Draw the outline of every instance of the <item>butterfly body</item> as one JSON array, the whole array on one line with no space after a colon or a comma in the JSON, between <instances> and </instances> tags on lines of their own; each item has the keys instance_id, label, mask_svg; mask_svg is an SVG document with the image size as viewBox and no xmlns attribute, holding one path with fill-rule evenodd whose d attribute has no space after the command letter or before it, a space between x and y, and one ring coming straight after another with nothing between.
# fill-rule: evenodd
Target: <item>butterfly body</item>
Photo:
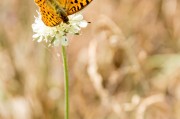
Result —
<instances>
[{"instance_id":1,"label":"butterfly body","mask_svg":"<svg viewBox=\"0 0 180 119\"><path fill-rule=\"evenodd\" d=\"M39 6L41 15L42 15L42 21L48 26L52 27L57 25L61 23L61 22L68 23L69 19L68 20L68 15L74 14L75 13L81 10L91 2L93 0L34 0L37 5Z\"/></svg>"}]
</instances>

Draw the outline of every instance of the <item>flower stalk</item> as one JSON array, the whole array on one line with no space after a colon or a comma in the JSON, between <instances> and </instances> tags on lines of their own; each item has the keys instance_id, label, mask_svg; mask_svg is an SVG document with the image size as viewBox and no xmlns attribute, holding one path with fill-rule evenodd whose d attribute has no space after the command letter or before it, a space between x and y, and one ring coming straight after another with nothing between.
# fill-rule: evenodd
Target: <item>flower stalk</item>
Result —
<instances>
[{"instance_id":1,"label":"flower stalk","mask_svg":"<svg viewBox=\"0 0 180 119\"><path fill-rule=\"evenodd\" d=\"M61 48L62 52L61 50L62 54L63 65L64 75L64 84L65 98L65 119L69 119L69 84L68 69L67 60L66 51L66 47L62 45L61 47L62 49Z\"/></svg>"}]
</instances>

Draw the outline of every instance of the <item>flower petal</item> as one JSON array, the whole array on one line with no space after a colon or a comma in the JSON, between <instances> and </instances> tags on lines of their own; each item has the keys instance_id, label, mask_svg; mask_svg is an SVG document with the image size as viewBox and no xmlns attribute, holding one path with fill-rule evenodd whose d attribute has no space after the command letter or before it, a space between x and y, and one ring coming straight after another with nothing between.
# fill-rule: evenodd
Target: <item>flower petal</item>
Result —
<instances>
[{"instance_id":1,"label":"flower petal","mask_svg":"<svg viewBox=\"0 0 180 119\"><path fill-rule=\"evenodd\" d=\"M66 46L68 46L68 41L67 37L63 36L65 37L62 37L61 41L61 45Z\"/></svg>"},{"instance_id":2,"label":"flower petal","mask_svg":"<svg viewBox=\"0 0 180 119\"><path fill-rule=\"evenodd\" d=\"M84 20L80 22L79 26L83 28L87 27L88 24L87 21Z\"/></svg>"}]
</instances>

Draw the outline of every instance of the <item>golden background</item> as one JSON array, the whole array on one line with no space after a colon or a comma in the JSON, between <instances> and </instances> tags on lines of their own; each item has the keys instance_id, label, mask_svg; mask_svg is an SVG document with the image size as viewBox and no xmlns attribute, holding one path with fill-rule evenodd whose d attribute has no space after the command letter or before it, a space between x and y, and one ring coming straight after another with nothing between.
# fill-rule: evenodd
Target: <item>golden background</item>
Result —
<instances>
[{"instance_id":1,"label":"golden background","mask_svg":"<svg viewBox=\"0 0 180 119\"><path fill-rule=\"evenodd\" d=\"M180 21L180 2L177 0L94 0L91 4L82 11L84 18L91 23L82 31L80 36L70 36L70 43L67 48L68 52L68 58L70 82L70 119L180 119ZM31 26L34 21L34 16L37 16L36 10L38 9L33 0L1 0L0 5L0 119L64 119L64 87L62 65L62 61L60 55L60 47L54 48L48 48L46 45L32 41L33 32Z\"/></svg>"}]
</instances>

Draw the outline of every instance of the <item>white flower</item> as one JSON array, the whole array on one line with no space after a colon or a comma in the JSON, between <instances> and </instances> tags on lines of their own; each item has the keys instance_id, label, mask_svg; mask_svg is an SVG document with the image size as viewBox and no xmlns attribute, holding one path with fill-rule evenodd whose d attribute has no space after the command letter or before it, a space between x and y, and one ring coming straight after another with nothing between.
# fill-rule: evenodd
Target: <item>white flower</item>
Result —
<instances>
[{"instance_id":1,"label":"white flower","mask_svg":"<svg viewBox=\"0 0 180 119\"><path fill-rule=\"evenodd\" d=\"M68 44L68 40L67 36L70 35L76 35L80 33L81 28L85 28L88 24L87 21L83 20L83 16L80 14L75 14L68 16L69 20L69 24L63 23L63 22L58 25L54 27L49 27L45 25L41 19L41 16L39 12L38 13L38 17L35 17L35 21L32 25L33 33L34 31L33 39L39 42L45 41L49 46L54 45L52 46L57 46L61 44L62 45L67 46Z\"/></svg>"}]
</instances>

